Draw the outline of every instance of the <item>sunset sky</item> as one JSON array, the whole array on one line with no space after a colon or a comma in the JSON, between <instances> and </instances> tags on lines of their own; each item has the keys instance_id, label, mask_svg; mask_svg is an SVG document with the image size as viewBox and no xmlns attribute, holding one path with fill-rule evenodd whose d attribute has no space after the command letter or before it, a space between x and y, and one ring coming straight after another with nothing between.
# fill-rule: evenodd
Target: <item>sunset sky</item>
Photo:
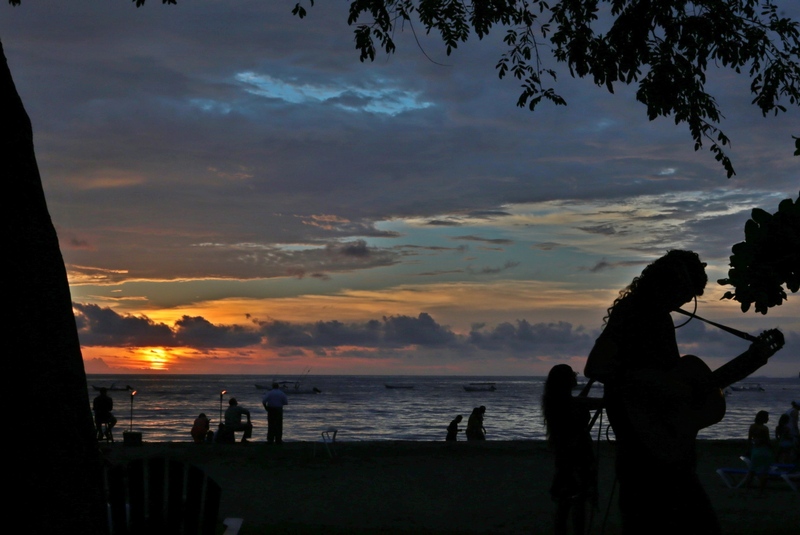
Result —
<instances>
[{"instance_id":1,"label":"sunset sky","mask_svg":"<svg viewBox=\"0 0 800 535\"><path fill-rule=\"evenodd\" d=\"M693 249L708 263L709 285L696 310L700 316L752 333L779 326L787 344L759 374L796 377L800 366L800 294L764 316L720 297L729 288L715 282L726 275L731 246L744 239L744 225L755 206L774 213L781 199L800 196L800 158L793 156L795 135L800 135L800 110L787 101L788 113L764 118L753 104L747 77L713 69L706 84L726 115L720 127L733 141L728 151L738 174L729 180L706 146L696 152L687 127L670 117L649 121L632 87L616 86L614 95L586 80L574 80L561 66L557 86L568 106L542 105L533 112L516 106L520 85L514 78L498 79L495 66L502 53L502 28L481 41L474 38L447 57L441 43L417 28L396 34L398 53L361 64L347 22L347 1L320 1L303 21L290 14L296 0L181 1L174 7L152 0L138 10L130 0L24 0L20 7L0 6L0 35L14 80L33 124L35 148L49 206L66 262L87 373L130 373L367 374L544 375L554 363L567 362L580 370L614 297L648 263L672 248ZM748 342L694 320L677 331L683 352L701 355L712 368L747 349ZM786 14L800 21L800 2L784 0Z\"/></svg>"}]
</instances>

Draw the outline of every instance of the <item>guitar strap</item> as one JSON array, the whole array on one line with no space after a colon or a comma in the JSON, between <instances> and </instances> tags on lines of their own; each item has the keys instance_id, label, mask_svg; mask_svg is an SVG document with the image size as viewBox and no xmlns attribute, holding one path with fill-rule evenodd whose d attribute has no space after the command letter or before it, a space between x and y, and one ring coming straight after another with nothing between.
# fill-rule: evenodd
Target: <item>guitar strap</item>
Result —
<instances>
[{"instance_id":1,"label":"guitar strap","mask_svg":"<svg viewBox=\"0 0 800 535\"><path fill-rule=\"evenodd\" d=\"M699 316L694 313L690 313L680 308L676 308L675 312L700 320L736 336L752 342L757 341L757 338L747 333L706 319ZM684 322L681 326L686 324Z\"/></svg>"}]
</instances>

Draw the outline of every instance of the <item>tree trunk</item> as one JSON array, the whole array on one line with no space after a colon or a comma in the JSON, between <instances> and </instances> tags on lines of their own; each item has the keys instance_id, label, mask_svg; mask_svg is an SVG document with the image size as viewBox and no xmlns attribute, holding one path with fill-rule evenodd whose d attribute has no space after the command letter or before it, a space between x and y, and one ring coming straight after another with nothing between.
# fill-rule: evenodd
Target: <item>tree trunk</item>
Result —
<instances>
[{"instance_id":1,"label":"tree trunk","mask_svg":"<svg viewBox=\"0 0 800 535\"><path fill-rule=\"evenodd\" d=\"M13 81L6 57L0 41L0 101L2 105L2 176L5 182L6 241L11 244L7 258L9 281L17 290L11 294L11 315L7 331L11 339L11 353L7 356L18 364L9 366L14 378L6 381L6 398L11 402L7 430L10 434L6 474L13 474L7 510L24 532L36 534L77 533L93 535L107 532L102 496L101 457L95 437L85 374L65 268L56 233L48 211L34 151L32 126Z\"/></svg>"}]
</instances>

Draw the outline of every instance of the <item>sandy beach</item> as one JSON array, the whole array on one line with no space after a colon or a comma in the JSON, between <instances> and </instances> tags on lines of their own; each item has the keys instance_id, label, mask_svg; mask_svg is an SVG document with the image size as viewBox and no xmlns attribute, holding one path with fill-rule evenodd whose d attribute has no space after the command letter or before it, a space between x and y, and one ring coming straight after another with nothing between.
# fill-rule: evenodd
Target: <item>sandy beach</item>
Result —
<instances>
[{"instance_id":1,"label":"sandy beach","mask_svg":"<svg viewBox=\"0 0 800 535\"><path fill-rule=\"evenodd\" d=\"M321 442L289 442L280 447L257 443L227 445L180 443L145 443L140 446L124 446L120 441L105 449L110 462L160 455L185 459L205 469L223 488L221 517L244 517L242 535L274 533L395 534L511 534L552 533L553 504L547 494L553 472L552 460L544 441L428 442L383 441L375 442L340 442L336 443L335 456L330 458ZM759 535L786 535L800 533L800 497L783 482L773 482L764 492L754 489L727 489L715 473L716 468L742 466L738 456L743 448L740 441L702 441L699 448L699 475L713 502L726 534ZM619 534L619 519L615 502L608 504L614 488L612 444L603 442L600 454L600 502L594 518L592 533Z\"/></svg>"}]
</instances>

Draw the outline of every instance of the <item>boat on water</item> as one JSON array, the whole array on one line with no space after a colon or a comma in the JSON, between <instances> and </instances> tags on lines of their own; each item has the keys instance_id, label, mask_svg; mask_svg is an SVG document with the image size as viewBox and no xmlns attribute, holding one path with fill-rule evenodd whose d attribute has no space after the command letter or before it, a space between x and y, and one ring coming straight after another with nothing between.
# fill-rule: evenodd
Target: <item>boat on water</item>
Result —
<instances>
[{"instance_id":1,"label":"boat on water","mask_svg":"<svg viewBox=\"0 0 800 535\"><path fill-rule=\"evenodd\" d=\"M399 383L385 383L384 386L388 389L414 389L414 384Z\"/></svg>"},{"instance_id":2,"label":"boat on water","mask_svg":"<svg viewBox=\"0 0 800 535\"><path fill-rule=\"evenodd\" d=\"M130 391L134 390L130 385L118 386L114 382L109 386L104 386L92 385L92 387L95 391L99 391L103 389L110 392L113 391Z\"/></svg>"},{"instance_id":3,"label":"boat on water","mask_svg":"<svg viewBox=\"0 0 800 535\"><path fill-rule=\"evenodd\" d=\"M308 388L303 387L300 381L277 381L279 387L287 394L317 394L323 392L316 387ZM256 383L254 388L261 390L272 390L272 384L262 384Z\"/></svg>"},{"instance_id":4,"label":"boat on water","mask_svg":"<svg viewBox=\"0 0 800 535\"><path fill-rule=\"evenodd\" d=\"M493 382L475 382L463 386L464 390L468 392L492 392L496 390L496 384Z\"/></svg>"},{"instance_id":5,"label":"boat on water","mask_svg":"<svg viewBox=\"0 0 800 535\"><path fill-rule=\"evenodd\" d=\"M734 392L761 392L765 391L764 387L759 383L739 383L729 386L730 390Z\"/></svg>"}]
</instances>

